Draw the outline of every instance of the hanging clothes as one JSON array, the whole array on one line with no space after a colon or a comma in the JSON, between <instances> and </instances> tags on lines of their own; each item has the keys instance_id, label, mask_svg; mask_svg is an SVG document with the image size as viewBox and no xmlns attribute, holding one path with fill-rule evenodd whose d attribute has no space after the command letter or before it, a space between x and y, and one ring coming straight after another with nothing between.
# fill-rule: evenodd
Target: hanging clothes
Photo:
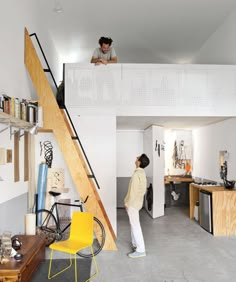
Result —
<instances>
[{"instance_id":1,"label":"hanging clothes","mask_svg":"<svg viewBox=\"0 0 236 282\"><path fill-rule=\"evenodd\" d=\"M176 168L178 167L178 154L177 143L175 140L174 145L173 153L172 157L173 163L173 167Z\"/></svg>"},{"instance_id":2,"label":"hanging clothes","mask_svg":"<svg viewBox=\"0 0 236 282\"><path fill-rule=\"evenodd\" d=\"M148 211L151 211L152 210L153 200L153 190L152 183L150 183L149 187L147 189L147 193L146 198L148 206Z\"/></svg>"}]
</instances>

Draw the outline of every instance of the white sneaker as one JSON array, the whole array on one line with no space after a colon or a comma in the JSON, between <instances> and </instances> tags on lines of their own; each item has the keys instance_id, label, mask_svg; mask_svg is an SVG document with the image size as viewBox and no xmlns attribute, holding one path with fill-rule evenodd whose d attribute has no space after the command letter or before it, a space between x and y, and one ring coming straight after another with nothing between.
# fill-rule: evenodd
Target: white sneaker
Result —
<instances>
[{"instance_id":1,"label":"white sneaker","mask_svg":"<svg viewBox=\"0 0 236 282\"><path fill-rule=\"evenodd\" d=\"M179 198L180 197L180 193L176 193L175 191L172 191L171 194L174 200L177 201Z\"/></svg>"},{"instance_id":2,"label":"white sneaker","mask_svg":"<svg viewBox=\"0 0 236 282\"><path fill-rule=\"evenodd\" d=\"M136 251L127 255L129 256L127 257L132 258L136 258L145 257L146 255L146 253L144 252L138 252Z\"/></svg>"}]
</instances>

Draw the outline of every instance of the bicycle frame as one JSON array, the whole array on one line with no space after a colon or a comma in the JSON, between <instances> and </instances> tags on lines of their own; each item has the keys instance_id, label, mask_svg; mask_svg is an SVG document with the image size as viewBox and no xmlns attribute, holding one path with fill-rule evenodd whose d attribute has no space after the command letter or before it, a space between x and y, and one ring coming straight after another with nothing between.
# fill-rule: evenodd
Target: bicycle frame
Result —
<instances>
[{"instance_id":1,"label":"bicycle frame","mask_svg":"<svg viewBox=\"0 0 236 282\"><path fill-rule=\"evenodd\" d=\"M57 224L58 230L61 234L63 233L70 227L71 223L71 222L68 224L62 229L61 228L60 218L58 210L58 206L64 206L75 207L80 208L80 211L83 212L83 209L82 204L75 204L67 203L55 202L52 206L50 210L51 213L54 214ZM55 209L55 214L54 212Z\"/></svg>"}]
</instances>

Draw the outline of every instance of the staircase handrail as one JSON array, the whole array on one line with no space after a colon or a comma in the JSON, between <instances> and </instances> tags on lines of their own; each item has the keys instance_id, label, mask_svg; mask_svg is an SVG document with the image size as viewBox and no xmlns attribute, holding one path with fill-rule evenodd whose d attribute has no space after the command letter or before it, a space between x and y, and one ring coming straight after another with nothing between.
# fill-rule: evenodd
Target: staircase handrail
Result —
<instances>
[{"instance_id":1,"label":"staircase handrail","mask_svg":"<svg viewBox=\"0 0 236 282\"><path fill-rule=\"evenodd\" d=\"M100 189L100 187L96 177L89 161L87 156L80 139L78 135L76 130L66 106L63 100L63 109L65 110L66 114L74 133L75 137L73 136L72 135L72 139L79 141L78 142L84 157L91 173L92 174L88 175L89 178L93 178L95 182L98 189ZM37 35L36 33L33 33L29 35L30 37L35 36L37 42L39 46L40 50L42 54L48 69L44 69L45 72L49 72L51 76L55 86L58 91L58 87L48 62L44 52Z\"/></svg>"}]
</instances>

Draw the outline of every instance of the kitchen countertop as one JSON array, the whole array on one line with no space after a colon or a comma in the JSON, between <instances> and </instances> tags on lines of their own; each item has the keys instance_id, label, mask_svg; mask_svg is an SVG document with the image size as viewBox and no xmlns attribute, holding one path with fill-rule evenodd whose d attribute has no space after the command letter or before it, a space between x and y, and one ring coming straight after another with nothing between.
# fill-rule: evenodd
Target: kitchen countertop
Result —
<instances>
[{"instance_id":1,"label":"kitchen countertop","mask_svg":"<svg viewBox=\"0 0 236 282\"><path fill-rule=\"evenodd\" d=\"M164 178L164 182L165 184L169 184L171 182L185 182L189 183L193 182L193 178L192 177L188 177L179 175L174 175L170 176L165 176Z\"/></svg>"},{"instance_id":2,"label":"kitchen countertop","mask_svg":"<svg viewBox=\"0 0 236 282\"><path fill-rule=\"evenodd\" d=\"M236 192L236 189L227 189L223 187L225 186L215 186L201 185L192 183L191 185L199 189L200 190L204 190L210 192L218 192L222 191L229 192Z\"/></svg>"}]
</instances>

